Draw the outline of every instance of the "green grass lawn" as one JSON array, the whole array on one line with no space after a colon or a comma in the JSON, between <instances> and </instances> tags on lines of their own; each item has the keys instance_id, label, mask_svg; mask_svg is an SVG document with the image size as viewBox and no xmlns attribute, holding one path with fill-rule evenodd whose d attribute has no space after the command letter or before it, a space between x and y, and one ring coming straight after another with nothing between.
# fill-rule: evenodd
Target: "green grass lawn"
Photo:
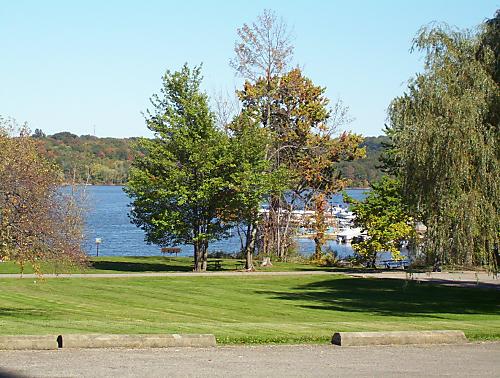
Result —
<instances>
[{"instance_id":1,"label":"green grass lawn","mask_svg":"<svg viewBox=\"0 0 500 378\"><path fill-rule=\"evenodd\" d=\"M192 271L193 261L193 257L175 257L153 256L123 256L119 257L91 257L89 260L89 266L85 268L70 268L49 264L42 264L42 273L122 273L145 272L183 272ZM293 271L316 270L332 270L333 268L318 267L317 265L305 263L273 262L273 267L260 267L256 264L257 270L270 271ZM2 262L0 265L0 273L10 273L15 274L20 272L20 266L12 262ZM233 271L237 269L236 263L243 260L229 259L220 259L222 262L222 269L218 271ZM33 273L32 267L28 264L25 268L25 273ZM214 266L209 266L209 271L215 271Z\"/></svg>"},{"instance_id":2,"label":"green grass lawn","mask_svg":"<svg viewBox=\"0 0 500 378\"><path fill-rule=\"evenodd\" d=\"M338 275L313 275L307 276L198 277L91 278L81 279L0 279L0 334L127 333L213 333L221 343L263 343L328 342L335 331L418 330L447 329L463 329L468 337L475 340L500 339L500 296L498 291L492 290L448 287L410 281L354 278Z\"/></svg>"}]
</instances>

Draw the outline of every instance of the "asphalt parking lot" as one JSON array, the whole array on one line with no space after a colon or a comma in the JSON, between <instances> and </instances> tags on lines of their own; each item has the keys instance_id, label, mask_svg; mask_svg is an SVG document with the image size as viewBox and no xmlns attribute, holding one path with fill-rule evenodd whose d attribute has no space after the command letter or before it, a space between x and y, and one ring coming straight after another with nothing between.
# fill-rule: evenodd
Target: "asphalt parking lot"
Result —
<instances>
[{"instance_id":1,"label":"asphalt parking lot","mask_svg":"<svg viewBox=\"0 0 500 378\"><path fill-rule=\"evenodd\" d=\"M0 351L0 377L193 377L215 376L220 377L349 377L372 376L384 377L397 376L425 376L500 377L500 342L487 342L457 345L355 347L339 347L331 345L283 345L249 346L223 346L208 348L122 349L65 349L49 351Z\"/></svg>"}]
</instances>

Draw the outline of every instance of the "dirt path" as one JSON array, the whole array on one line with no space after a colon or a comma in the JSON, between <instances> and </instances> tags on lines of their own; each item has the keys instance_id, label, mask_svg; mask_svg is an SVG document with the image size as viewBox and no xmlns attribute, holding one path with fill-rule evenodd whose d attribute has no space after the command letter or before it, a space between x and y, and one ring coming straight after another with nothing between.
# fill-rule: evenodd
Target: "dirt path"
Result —
<instances>
[{"instance_id":1,"label":"dirt path","mask_svg":"<svg viewBox=\"0 0 500 378\"><path fill-rule=\"evenodd\" d=\"M0 351L0 376L21 377L137 377L205 377L209 376L228 377L381 377L402 376L425 377L442 376L484 377L497 377L500 370L500 343L472 343L461 345L415 346L338 347L331 345L251 346L238 346L207 348L177 348L138 350L116 349L90 349L84 350L72 349L49 351Z\"/></svg>"}]
</instances>

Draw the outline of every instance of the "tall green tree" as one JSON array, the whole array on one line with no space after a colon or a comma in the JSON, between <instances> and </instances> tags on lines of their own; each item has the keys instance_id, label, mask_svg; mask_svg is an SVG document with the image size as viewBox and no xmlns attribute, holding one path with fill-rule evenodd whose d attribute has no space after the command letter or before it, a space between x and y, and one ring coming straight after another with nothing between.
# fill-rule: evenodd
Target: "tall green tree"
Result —
<instances>
[{"instance_id":1,"label":"tall green tree","mask_svg":"<svg viewBox=\"0 0 500 378\"><path fill-rule=\"evenodd\" d=\"M222 220L222 215L227 204L227 197L229 190L228 166L232 163L227 136L215 127L215 117L209 108L207 95L200 90L201 79L201 67L190 68L185 64L179 72L167 71L163 78L163 85L160 93L151 98L153 109L147 112L147 126L154 134L154 139L142 139L139 146L145 154L134 161L130 174L130 179L125 190L132 200L131 218L134 223L145 231L147 242L164 246L171 245L188 244L193 245L195 266L196 271L206 271L209 242L225 237L230 224Z\"/></svg>"},{"instance_id":2,"label":"tall green tree","mask_svg":"<svg viewBox=\"0 0 500 378\"><path fill-rule=\"evenodd\" d=\"M244 250L246 263L244 267L248 270L254 269L252 258L255 252L258 223L261 219L260 209L262 204L271 193L276 191L280 184L279 177L269 171L269 161L265 158L270 136L266 129L261 128L258 122L245 112L241 112L229 125L230 131L231 153L233 161L230 177L232 190L228 200L228 205L225 218L234 223L236 227L243 227L243 233L245 237Z\"/></svg>"},{"instance_id":3,"label":"tall green tree","mask_svg":"<svg viewBox=\"0 0 500 378\"><path fill-rule=\"evenodd\" d=\"M426 249L430 262L465 265L486 265L495 268L494 249L499 244L500 220L500 129L498 117L499 89L495 75L498 59L491 47L498 49L499 41L484 43L485 35L438 26L421 30L414 41L414 48L425 52L425 71L411 80L405 94L392 101L389 110L389 135L392 140L391 160L395 173L401 178L404 197L416 217L420 217L428 227Z\"/></svg>"},{"instance_id":4,"label":"tall green tree","mask_svg":"<svg viewBox=\"0 0 500 378\"><path fill-rule=\"evenodd\" d=\"M403 201L401 194L401 185L398 180L384 175L381 180L371 185L371 190L364 201L355 201L350 198L350 202L354 202L352 210L356 216L355 221L355 225L362 228L367 234L366 240L353 243L353 250L374 268L378 252L384 251L391 252L393 258L396 259L400 258L400 242L404 240L408 240L412 239L413 233L413 220L407 207Z\"/></svg>"}]
</instances>

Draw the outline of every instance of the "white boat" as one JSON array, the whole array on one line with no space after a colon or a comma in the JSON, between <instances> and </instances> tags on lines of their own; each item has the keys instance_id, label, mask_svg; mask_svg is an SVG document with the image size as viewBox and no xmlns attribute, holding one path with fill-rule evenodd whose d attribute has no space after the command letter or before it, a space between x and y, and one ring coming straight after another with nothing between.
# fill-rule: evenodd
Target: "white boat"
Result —
<instances>
[{"instance_id":1,"label":"white boat","mask_svg":"<svg viewBox=\"0 0 500 378\"><path fill-rule=\"evenodd\" d=\"M337 233L337 241L340 243L344 243L349 242L355 237L359 237L362 233L362 229L358 227L354 228L341 228Z\"/></svg>"},{"instance_id":2,"label":"white boat","mask_svg":"<svg viewBox=\"0 0 500 378\"><path fill-rule=\"evenodd\" d=\"M345 210L339 211L336 215L337 218L349 220L354 220L355 218L355 214L352 212Z\"/></svg>"}]
</instances>

